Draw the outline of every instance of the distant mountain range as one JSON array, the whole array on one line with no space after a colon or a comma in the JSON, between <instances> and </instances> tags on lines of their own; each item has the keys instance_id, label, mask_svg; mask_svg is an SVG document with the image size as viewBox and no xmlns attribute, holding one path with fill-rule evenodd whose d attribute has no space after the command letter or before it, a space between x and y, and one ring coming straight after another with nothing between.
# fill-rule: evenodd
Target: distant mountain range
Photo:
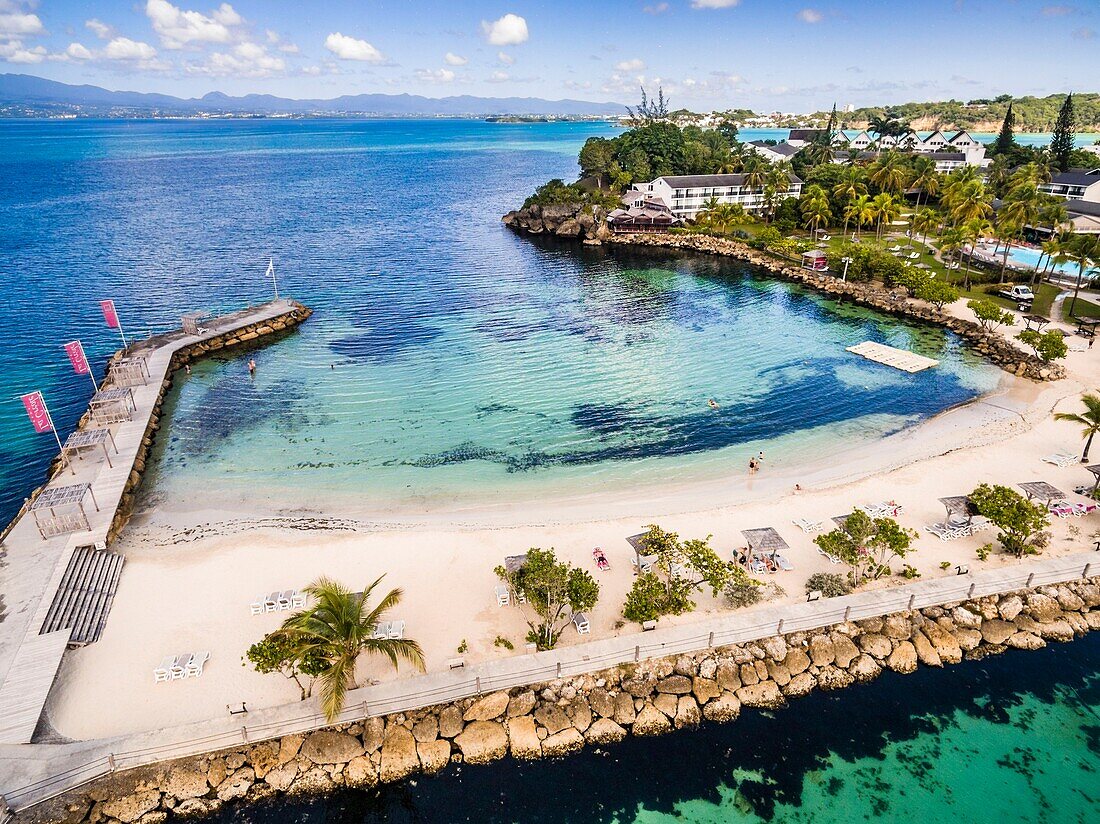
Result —
<instances>
[{"instance_id":1,"label":"distant mountain range","mask_svg":"<svg viewBox=\"0 0 1100 824\"><path fill-rule=\"evenodd\" d=\"M491 98L466 95L437 98L406 94L370 94L346 95L330 99L291 99L259 94L236 97L213 91L200 98L183 98L162 94L110 90L90 85L71 85L29 75L0 73L0 116L23 116L77 114L104 116L132 114L155 115L235 114L240 115L307 114L397 116L425 115L438 116L545 115L579 117L615 116L625 113L624 105L614 103L598 103L571 99L555 100L513 97Z\"/></svg>"}]
</instances>

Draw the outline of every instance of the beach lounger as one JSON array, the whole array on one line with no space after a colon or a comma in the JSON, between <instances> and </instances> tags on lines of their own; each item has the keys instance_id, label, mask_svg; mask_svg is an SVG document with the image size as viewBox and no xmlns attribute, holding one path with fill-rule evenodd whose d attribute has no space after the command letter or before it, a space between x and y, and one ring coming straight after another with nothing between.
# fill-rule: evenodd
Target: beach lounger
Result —
<instances>
[{"instance_id":1,"label":"beach lounger","mask_svg":"<svg viewBox=\"0 0 1100 824\"><path fill-rule=\"evenodd\" d=\"M170 674L171 680L179 680L185 678L187 674L187 670L194 656L192 653L185 653L177 656L170 668Z\"/></svg>"},{"instance_id":2,"label":"beach lounger","mask_svg":"<svg viewBox=\"0 0 1100 824\"><path fill-rule=\"evenodd\" d=\"M177 656L169 655L164 658L159 666L153 670L154 679L154 683L165 682L171 680L171 669L175 662Z\"/></svg>"},{"instance_id":3,"label":"beach lounger","mask_svg":"<svg viewBox=\"0 0 1100 824\"><path fill-rule=\"evenodd\" d=\"M269 594L265 599L265 612L274 612L279 609L278 602L278 597L282 594L276 591Z\"/></svg>"},{"instance_id":4,"label":"beach lounger","mask_svg":"<svg viewBox=\"0 0 1100 824\"><path fill-rule=\"evenodd\" d=\"M402 639L404 635L405 625L405 621L401 620L397 620L390 623L389 629L386 637L390 639Z\"/></svg>"},{"instance_id":5,"label":"beach lounger","mask_svg":"<svg viewBox=\"0 0 1100 824\"><path fill-rule=\"evenodd\" d=\"M908 259L913 260L920 258L920 254L916 252L912 252L907 255Z\"/></svg>"},{"instance_id":6,"label":"beach lounger","mask_svg":"<svg viewBox=\"0 0 1100 824\"><path fill-rule=\"evenodd\" d=\"M801 518L793 519L792 523L800 528L805 533L812 533L822 529L822 522L818 521L811 521Z\"/></svg>"},{"instance_id":7,"label":"beach lounger","mask_svg":"<svg viewBox=\"0 0 1100 824\"><path fill-rule=\"evenodd\" d=\"M389 637L391 626L391 622L380 621L376 626L372 637L376 640L381 640Z\"/></svg>"},{"instance_id":8,"label":"beach lounger","mask_svg":"<svg viewBox=\"0 0 1100 824\"><path fill-rule=\"evenodd\" d=\"M598 547L593 550L593 558L598 568L602 571L611 571L611 566L601 548Z\"/></svg>"},{"instance_id":9,"label":"beach lounger","mask_svg":"<svg viewBox=\"0 0 1100 824\"><path fill-rule=\"evenodd\" d=\"M819 238L819 240L823 241L827 241L831 240L831 235L826 234L822 234Z\"/></svg>"},{"instance_id":10,"label":"beach lounger","mask_svg":"<svg viewBox=\"0 0 1100 824\"><path fill-rule=\"evenodd\" d=\"M589 634L590 630L590 623L588 618L585 613L577 613L573 615L572 621L576 628L579 634Z\"/></svg>"},{"instance_id":11,"label":"beach lounger","mask_svg":"<svg viewBox=\"0 0 1100 824\"><path fill-rule=\"evenodd\" d=\"M1048 511L1061 519L1063 519L1074 516L1077 514L1072 506L1065 502L1052 502L1048 507Z\"/></svg>"},{"instance_id":12,"label":"beach lounger","mask_svg":"<svg viewBox=\"0 0 1100 824\"><path fill-rule=\"evenodd\" d=\"M1067 467L1075 464L1080 460L1076 454L1064 453L1054 453L1054 454L1042 457L1041 461L1060 467Z\"/></svg>"},{"instance_id":13,"label":"beach lounger","mask_svg":"<svg viewBox=\"0 0 1100 824\"><path fill-rule=\"evenodd\" d=\"M293 590L289 591L285 591L276 595L276 602L277 606L280 611L289 611L292 606L292 602Z\"/></svg>"},{"instance_id":14,"label":"beach lounger","mask_svg":"<svg viewBox=\"0 0 1100 824\"><path fill-rule=\"evenodd\" d=\"M257 595L254 600L250 603L249 608L251 615L263 614L265 611L265 597L262 595Z\"/></svg>"},{"instance_id":15,"label":"beach lounger","mask_svg":"<svg viewBox=\"0 0 1100 824\"><path fill-rule=\"evenodd\" d=\"M500 585L495 588L495 592L498 604L498 606L504 606L510 604L510 594L509 590L506 586Z\"/></svg>"},{"instance_id":16,"label":"beach lounger","mask_svg":"<svg viewBox=\"0 0 1100 824\"><path fill-rule=\"evenodd\" d=\"M836 564L840 563L840 559L828 552L818 546L818 553L825 558L830 561L830 563Z\"/></svg>"},{"instance_id":17,"label":"beach lounger","mask_svg":"<svg viewBox=\"0 0 1100 824\"><path fill-rule=\"evenodd\" d=\"M210 652L203 652L201 653L196 653L191 659L186 668L186 676L200 677L203 672L204 664L210 659Z\"/></svg>"},{"instance_id":18,"label":"beach lounger","mask_svg":"<svg viewBox=\"0 0 1100 824\"><path fill-rule=\"evenodd\" d=\"M775 562L779 569L785 571L791 571L795 568L786 557L778 553L774 555Z\"/></svg>"},{"instance_id":19,"label":"beach lounger","mask_svg":"<svg viewBox=\"0 0 1100 824\"><path fill-rule=\"evenodd\" d=\"M306 597L304 593L296 591L291 591L292 595L291 596L292 608L297 609L304 609L306 604Z\"/></svg>"},{"instance_id":20,"label":"beach lounger","mask_svg":"<svg viewBox=\"0 0 1100 824\"><path fill-rule=\"evenodd\" d=\"M765 563L760 559L755 559L755 558L748 563L750 571L756 574L764 574L768 571Z\"/></svg>"}]
</instances>

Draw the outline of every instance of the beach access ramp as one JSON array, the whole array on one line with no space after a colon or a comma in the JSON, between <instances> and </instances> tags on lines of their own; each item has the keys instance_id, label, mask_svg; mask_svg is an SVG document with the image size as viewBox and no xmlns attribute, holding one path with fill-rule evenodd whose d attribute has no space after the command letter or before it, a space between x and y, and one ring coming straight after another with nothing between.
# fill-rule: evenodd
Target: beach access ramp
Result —
<instances>
[{"instance_id":1,"label":"beach access ramp","mask_svg":"<svg viewBox=\"0 0 1100 824\"><path fill-rule=\"evenodd\" d=\"M910 373L915 373L939 365L939 361L909 351L870 341L866 341L853 346L846 347L846 351L859 355L869 360Z\"/></svg>"}]
</instances>

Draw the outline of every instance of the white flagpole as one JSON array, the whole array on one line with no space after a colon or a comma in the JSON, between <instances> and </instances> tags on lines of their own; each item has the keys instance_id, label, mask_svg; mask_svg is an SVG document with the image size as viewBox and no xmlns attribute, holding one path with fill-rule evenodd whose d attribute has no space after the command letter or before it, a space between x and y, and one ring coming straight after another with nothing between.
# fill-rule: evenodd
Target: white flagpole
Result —
<instances>
[{"instance_id":1,"label":"white flagpole","mask_svg":"<svg viewBox=\"0 0 1100 824\"><path fill-rule=\"evenodd\" d=\"M39 397L41 398L43 407L50 425L51 430L55 436L59 449L59 453L64 460L64 448L60 439L58 432L54 423L50 412L43 396L39 392Z\"/></svg>"},{"instance_id":2,"label":"white flagpole","mask_svg":"<svg viewBox=\"0 0 1100 824\"><path fill-rule=\"evenodd\" d=\"M97 394L99 390L97 382L94 376L92 368L83 349L82 342L77 341L80 350L81 356L88 371L89 376L93 384L94 389Z\"/></svg>"},{"instance_id":3,"label":"white flagpole","mask_svg":"<svg viewBox=\"0 0 1100 824\"><path fill-rule=\"evenodd\" d=\"M266 274L271 277L273 283L275 300L279 300L279 295L276 275L273 264L273 258L269 257L269 265Z\"/></svg>"}]
</instances>

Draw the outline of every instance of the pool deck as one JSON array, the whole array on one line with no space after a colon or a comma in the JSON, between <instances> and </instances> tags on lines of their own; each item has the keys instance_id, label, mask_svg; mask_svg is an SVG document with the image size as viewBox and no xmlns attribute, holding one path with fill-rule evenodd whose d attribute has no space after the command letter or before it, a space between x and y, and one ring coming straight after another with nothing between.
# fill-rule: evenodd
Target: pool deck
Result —
<instances>
[{"instance_id":1,"label":"pool deck","mask_svg":"<svg viewBox=\"0 0 1100 824\"><path fill-rule=\"evenodd\" d=\"M40 636L39 632L72 554L78 547L106 543L174 356L180 349L286 314L300 304L288 300L278 300L206 321L200 335L188 335L179 330L131 344L127 354L140 354L147 358L149 377L144 385L131 387L136 408L131 420L110 425L117 450L109 467L102 451L90 452L56 472L44 488L54 488L88 483L96 505L86 496L85 507L89 529L44 539L26 505L18 515L1 543L0 590L3 611L0 617L0 744L23 744L31 740L69 639L69 628Z\"/></svg>"}]
</instances>

